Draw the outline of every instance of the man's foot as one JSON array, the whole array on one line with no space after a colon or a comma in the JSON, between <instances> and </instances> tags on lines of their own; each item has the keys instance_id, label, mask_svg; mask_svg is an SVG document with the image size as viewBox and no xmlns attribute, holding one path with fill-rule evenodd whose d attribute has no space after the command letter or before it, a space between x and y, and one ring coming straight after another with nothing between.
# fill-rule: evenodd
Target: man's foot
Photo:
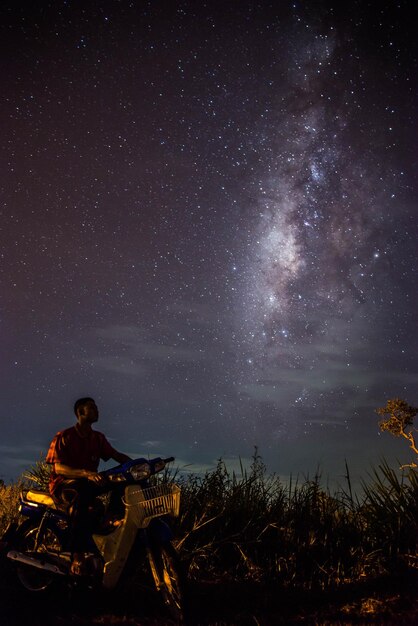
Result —
<instances>
[{"instance_id":1,"label":"man's foot","mask_svg":"<svg viewBox=\"0 0 418 626\"><path fill-rule=\"evenodd\" d=\"M70 574L76 576L83 576L88 573L85 555L84 553L74 553L72 562L70 568Z\"/></svg>"}]
</instances>

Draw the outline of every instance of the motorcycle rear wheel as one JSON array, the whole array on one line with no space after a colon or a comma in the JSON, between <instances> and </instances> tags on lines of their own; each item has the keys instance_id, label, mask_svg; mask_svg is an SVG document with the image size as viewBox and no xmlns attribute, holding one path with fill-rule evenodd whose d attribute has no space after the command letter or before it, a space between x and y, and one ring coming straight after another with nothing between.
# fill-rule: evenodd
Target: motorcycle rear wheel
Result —
<instances>
[{"instance_id":1,"label":"motorcycle rear wheel","mask_svg":"<svg viewBox=\"0 0 418 626\"><path fill-rule=\"evenodd\" d=\"M27 554L38 558L44 553L54 554L58 557L62 549L61 543L58 537L51 529L47 528L42 532L42 536L38 538L39 530L39 526L31 521L30 523L22 525L20 531L17 545L19 550ZM16 562L16 573L19 580L25 589L31 592L46 592L53 588L58 578L52 573L22 563Z\"/></svg>"},{"instance_id":2,"label":"motorcycle rear wheel","mask_svg":"<svg viewBox=\"0 0 418 626\"><path fill-rule=\"evenodd\" d=\"M185 619L185 579L177 552L170 542L151 548L148 553L148 557L151 570L157 590L161 592L165 605L174 619L181 621Z\"/></svg>"}]
</instances>

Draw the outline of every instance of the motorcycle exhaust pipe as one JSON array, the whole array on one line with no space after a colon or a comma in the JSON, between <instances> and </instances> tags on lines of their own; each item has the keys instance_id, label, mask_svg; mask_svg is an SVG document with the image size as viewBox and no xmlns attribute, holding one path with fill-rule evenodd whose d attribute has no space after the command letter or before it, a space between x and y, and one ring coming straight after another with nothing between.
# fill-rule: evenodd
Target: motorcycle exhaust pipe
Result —
<instances>
[{"instance_id":1,"label":"motorcycle exhaust pipe","mask_svg":"<svg viewBox=\"0 0 418 626\"><path fill-rule=\"evenodd\" d=\"M12 560L18 562L40 569L50 572L54 574L62 575L66 575L68 573L63 571L57 566L49 563L43 560L39 560L17 551L13 550L8 552L7 557Z\"/></svg>"}]
</instances>

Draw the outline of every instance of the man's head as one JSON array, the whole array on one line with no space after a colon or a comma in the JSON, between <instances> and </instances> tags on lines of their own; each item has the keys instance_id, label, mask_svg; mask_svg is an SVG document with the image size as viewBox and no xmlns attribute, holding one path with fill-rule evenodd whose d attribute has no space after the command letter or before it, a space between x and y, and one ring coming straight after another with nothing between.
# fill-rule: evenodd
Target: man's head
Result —
<instances>
[{"instance_id":1,"label":"man's head","mask_svg":"<svg viewBox=\"0 0 418 626\"><path fill-rule=\"evenodd\" d=\"M93 398L88 397L84 397L77 400L74 405L74 412L77 417L78 421L83 421L91 423L98 421L98 409L96 404Z\"/></svg>"}]
</instances>

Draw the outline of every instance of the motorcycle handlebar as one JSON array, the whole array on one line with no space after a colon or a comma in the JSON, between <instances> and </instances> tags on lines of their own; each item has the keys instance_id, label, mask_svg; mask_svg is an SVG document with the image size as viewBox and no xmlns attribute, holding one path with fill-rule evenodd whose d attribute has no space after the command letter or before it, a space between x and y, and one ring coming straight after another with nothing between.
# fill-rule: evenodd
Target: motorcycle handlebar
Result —
<instances>
[{"instance_id":1,"label":"motorcycle handlebar","mask_svg":"<svg viewBox=\"0 0 418 626\"><path fill-rule=\"evenodd\" d=\"M109 470L103 470L100 474L102 477L107 478L112 481L118 482L119 479L113 477L114 474L118 476L121 469L123 473L136 463L136 461L142 461L143 463L147 463L146 459L132 459L127 462ZM154 469L153 474L164 469L165 465L175 460L175 457L168 457L166 458L156 458L151 460L150 462ZM158 468L158 463L160 465ZM119 475L122 476L122 474Z\"/></svg>"}]
</instances>

